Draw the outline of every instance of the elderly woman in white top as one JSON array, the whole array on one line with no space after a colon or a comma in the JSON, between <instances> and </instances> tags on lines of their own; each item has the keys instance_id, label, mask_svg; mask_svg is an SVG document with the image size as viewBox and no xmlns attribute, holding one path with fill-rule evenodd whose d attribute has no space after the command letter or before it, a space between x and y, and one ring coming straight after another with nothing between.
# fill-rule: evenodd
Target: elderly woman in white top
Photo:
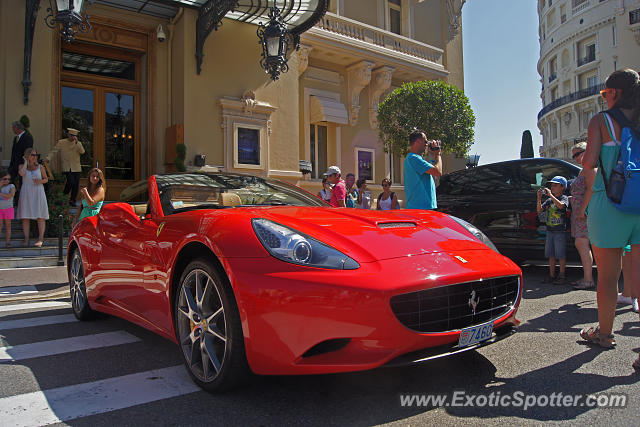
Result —
<instances>
[{"instance_id":1,"label":"elderly woman in white top","mask_svg":"<svg viewBox=\"0 0 640 427\"><path fill-rule=\"evenodd\" d=\"M44 241L45 226L45 222L49 217L48 206L43 184L48 182L47 174L44 167L38 163L38 154L34 148L29 148L25 151L24 158L24 163L19 166L18 172L23 181L20 194L17 217L22 219L25 246L29 245L29 239L30 219L36 219L38 226L38 239L34 246L41 247Z\"/></svg>"}]
</instances>

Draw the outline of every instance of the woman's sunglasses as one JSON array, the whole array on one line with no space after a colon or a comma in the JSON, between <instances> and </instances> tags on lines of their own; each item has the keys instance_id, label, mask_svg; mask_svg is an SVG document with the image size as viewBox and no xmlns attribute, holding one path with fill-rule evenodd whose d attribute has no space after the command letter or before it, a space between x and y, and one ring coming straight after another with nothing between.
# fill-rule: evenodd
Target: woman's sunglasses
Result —
<instances>
[{"instance_id":1,"label":"woman's sunglasses","mask_svg":"<svg viewBox=\"0 0 640 427\"><path fill-rule=\"evenodd\" d=\"M586 152L583 150L581 151L579 151L573 154L572 157L574 160L582 154Z\"/></svg>"},{"instance_id":2,"label":"woman's sunglasses","mask_svg":"<svg viewBox=\"0 0 640 427\"><path fill-rule=\"evenodd\" d=\"M614 92L618 89L611 88L607 88L600 91L600 93L601 97L606 99L607 92L608 93L616 93Z\"/></svg>"}]
</instances>

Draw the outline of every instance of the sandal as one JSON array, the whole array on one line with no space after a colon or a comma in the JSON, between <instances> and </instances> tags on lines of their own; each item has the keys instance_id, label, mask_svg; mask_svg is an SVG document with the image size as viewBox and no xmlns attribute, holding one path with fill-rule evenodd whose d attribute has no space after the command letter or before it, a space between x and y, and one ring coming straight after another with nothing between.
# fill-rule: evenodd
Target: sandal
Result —
<instances>
[{"instance_id":1,"label":"sandal","mask_svg":"<svg viewBox=\"0 0 640 427\"><path fill-rule=\"evenodd\" d=\"M33 245L38 248L42 247L43 243L43 241L39 241L41 240L38 241Z\"/></svg>"},{"instance_id":2,"label":"sandal","mask_svg":"<svg viewBox=\"0 0 640 427\"><path fill-rule=\"evenodd\" d=\"M567 277L560 275L554 279L552 283L555 285L563 285L567 284L566 278Z\"/></svg>"},{"instance_id":3,"label":"sandal","mask_svg":"<svg viewBox=\"0 0 640 427\"><path fill-rule=\"evenodd\" d=\"M553 283L556 279L556 277L554 276L548 276L544 279L543 279L542 283Z\"/></svg>"},{"instance_id":4,"label":"sandal","mask_svg":"<svg viewBox=\"0 0 640 427\"><path fill-rule=\"evenodd\" d=\"M603 348L608 349L615 348L616 344L613 333L607 336L603 335L600 331L599 326L593 327L585 328L580 331L580 337L584 340L591 344L596 344Z\"/></svg>"},{"instance_id":5,"label":"sandal","mask_svg":"<svg viewBox=\"0 0 640 427\"><path fill-rule=\"evenodd\" d=\"M587 281L581 280L580 282L573 286L574 289L581 290L586 290L595 288L595 285L593 281Z\"/></svg>"}]
</instances>

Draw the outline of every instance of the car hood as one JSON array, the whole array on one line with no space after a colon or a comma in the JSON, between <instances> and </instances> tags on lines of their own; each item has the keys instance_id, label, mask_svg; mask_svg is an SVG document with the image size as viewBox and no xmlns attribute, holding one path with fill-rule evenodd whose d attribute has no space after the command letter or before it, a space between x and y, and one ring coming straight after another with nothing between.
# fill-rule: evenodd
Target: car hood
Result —
<instances>
[{"instance_id":1,"label":"car hood","mask_svg":"<svg viewBox=\"0 0 640 427\"><path fill-rule=\"evenodd\" d=\"M258 208L251 208L251 217L268 219L294 229L299 232L315 238L364 262L440 252L448 252L454 254L458 251L481 250L490 250L447 215L433 211L411 210L379 211L344 208L279 207L266 209Z\"/></svg>"}]
</instances>

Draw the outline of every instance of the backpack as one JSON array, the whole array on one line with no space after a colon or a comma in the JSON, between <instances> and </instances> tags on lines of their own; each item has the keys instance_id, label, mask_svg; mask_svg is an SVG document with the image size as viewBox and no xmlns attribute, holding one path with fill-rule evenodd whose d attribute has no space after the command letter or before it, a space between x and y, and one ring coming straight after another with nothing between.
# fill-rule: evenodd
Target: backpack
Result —
<instances>
[{"instance_id":1,"label":"backpack","mask_svg":"<svg viewBox=\"0 0 640 427\"><path fill-rule=\"evenodd\" d=\"M612 205L619 210L625 212L635 214L640 214L640 134L633 127L633 125L622 112L619 108L614 108L606 112L622 127L620 151L616 162L622 162L625 182L621 200L619 204L612 201ZM604 178L605 188L608 181Z\"/></svg>"}]
</instances>

